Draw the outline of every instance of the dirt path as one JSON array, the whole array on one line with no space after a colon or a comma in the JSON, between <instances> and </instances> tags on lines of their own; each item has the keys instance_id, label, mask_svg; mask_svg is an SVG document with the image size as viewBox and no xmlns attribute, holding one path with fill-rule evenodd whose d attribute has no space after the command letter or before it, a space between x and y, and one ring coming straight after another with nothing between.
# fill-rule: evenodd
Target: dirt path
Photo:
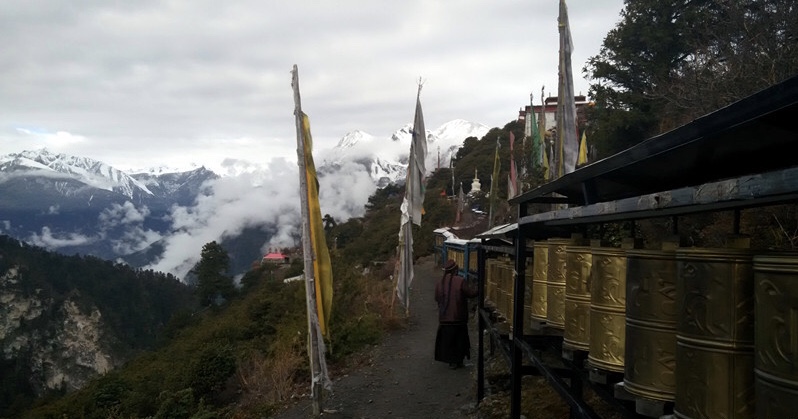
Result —
<instances>
[{"instance_id":1,"label":"dirt path","mask_svg":"<svg viewBox=\"0 0 798 419\"><path fill-rule=\"evenodd\" d=\"M437 309L434 300L434 284L441 274L440 269L436 269L431 258L425 258L418 261L415 267L415 278L411 292L411 314L408 328L388 334L374 352L372 362L342 377L333 377L333 394L323 400L324 418L472 418L476 396L476 344L477 340L475 319L470 320L470 335L472 346L472 361L466 360L466 368L452 370L444 363L433 361L434 343L437 327ZM281 419L312 418L311 400L305 400L276 416Z\"/></svg>"}]
</instances>

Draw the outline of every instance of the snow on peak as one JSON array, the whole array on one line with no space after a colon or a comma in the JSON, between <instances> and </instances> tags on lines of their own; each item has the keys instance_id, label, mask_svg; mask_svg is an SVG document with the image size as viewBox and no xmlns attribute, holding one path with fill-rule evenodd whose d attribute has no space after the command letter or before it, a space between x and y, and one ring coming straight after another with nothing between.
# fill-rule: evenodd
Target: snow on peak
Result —
<instances>
[{"instance_id":1,"label":"snow on peak","mask_svg":"<svg viewBox=\"0 0 798 419\"><path fill-rule=\"evenodd\" d=\"M359 130L355 130L346 134L338 143L336 147L344 149L353 147L360 144L371 142L375 139L373 136L369 134Z\"/></svg>"},{"instance_id":2,"label":"snow on peak","mask_svg":"<svg viewBox=\"0 0 798 419\"><path fill-rule=\"evenodd\" d=\"M394 132L391 137L391 141L398 142L410 143L412 136L413 124L408 123L401 128Z\"/></svg>"},{"instance_id":3,"label":"snow on peak","mask_svg":"<svg viewBox=\"0 0 798 419\"><path fill-rule=\"evenodd\" d=\"M85 157L81 157L64 154L55 154L46 149L28 150L0 157L0 162L3 170L46 171L74 179L87 185L100 189L117 192L132 198L135 190L139 190L147 194L152 195L145 185L137 181L127 174L104 163Z\"/></svg>"},{"instance_id":4,"label":"snow on peak","mask_svg":"<svg viewBox=\"0 0 798 419\"><path fill-rule=\"evenodd\" d=\"M404 179L407 165L407 159L412 138L413 123L409 123L392 133L390 139L374 137L361 131L354 131L346 134L322 161L322 165L335 165L346 159L354 158L366 166L375 182L383 186L386 179L393 181ZM435 130L426 132L427 143L436 145L440 150L429 149L425 165L433 172L439 162L445 167L454 154L462 145L465 139L473 136L479 138L483 137L489 130L488 126L458 119L446 123Z\"/></svg>"},{"instance_id":5,"label":"snow on peak","mask_svg":"<svg viewBox=\"0 0 798 419\"><path fill-rule=\"evenodd\" d=\"M473 136L479 138L483 137L489 130L489 128L483 124L475 123L460 119L455 119L444 124L433 132L434 136L441 139L458 139L460 143L466 138Z\"/></svg>"},{"instance_id":6,"label":"snow on peak","mask_svg":"<svg viewBox=\"0 0 798 419\"><path fill-rule=\"evenodd\" d=\"M133 168L125 171L127 174L134 175L146 174L152 176L159 176L167 174L182 173L195 170L203 167L203 166L192 162L189 166L181 168L180 167L164 165L141 168Z\"/></svg>"},{"instance_id":7,"label":"snow on peak","mask_svg":"<svg viewBox=\"0 0 798 419\"><path fill-rule=\"evenodd\" d=\"M474 137L481 138L489 131L488 127L482 124L470 122L462 119L457 119L448 122L433 131L427 131L427 142L431 144L435 143L443 147L461 146L464 140L469 137ZM412 138L413 124L407 124L394 132L391 137L391 140L409 144Z\"/></svg>"}]
</instances>

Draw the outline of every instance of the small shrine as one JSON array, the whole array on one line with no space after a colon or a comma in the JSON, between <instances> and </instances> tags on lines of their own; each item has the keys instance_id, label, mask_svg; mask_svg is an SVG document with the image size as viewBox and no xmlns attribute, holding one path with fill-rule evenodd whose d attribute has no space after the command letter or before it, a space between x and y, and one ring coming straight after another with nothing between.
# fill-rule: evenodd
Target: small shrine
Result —
<instances>
[{"instance_id":1,"label":"small shrine","mask_svg":"<svg viewBox=\"0 0 798 419\"><path fill-rule=\"evenodd\" d=\"M481 184L478 178L477 171L476 167L475 170L475 176L472 182L471 189L471 190L468 195L472 195L478 192L481 192Z\"/></svg>"}]
</instances>

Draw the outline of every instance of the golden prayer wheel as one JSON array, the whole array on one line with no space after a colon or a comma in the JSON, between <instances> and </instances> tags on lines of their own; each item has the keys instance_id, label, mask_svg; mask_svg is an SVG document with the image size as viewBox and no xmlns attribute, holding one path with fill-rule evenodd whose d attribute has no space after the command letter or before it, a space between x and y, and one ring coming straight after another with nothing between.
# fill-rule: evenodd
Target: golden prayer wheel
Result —
<instances>
[{"instance_id":1,"label":"golden prayer wheel","mask_svg":"<svg viewBox=\"0 0 798 419\"><path fill-rule=\"evenodd\" d=\"M455 261L460 269L465 269L464 262L465 258L464 257L464 250L451 247L447 247L447 260L451 259Z\"/></svg>"},{"instance_id":2,"label":"golden prayer wheel","mask_svg":"<svg viewBox=\"0 0 798 419\"><path fill-rule=\"evenodd\" d=\"M500 298L501 294L500 261L497 259L491 259L492 261L490 270L492 286L489 294L489 298L493 306L496 310L500 310L501 304Z\"/></svg>"},{"instance_id":3,"label":"golden prayer wheel","mask_svg":"<svg viewBox=\"0 0 798 419\"><path fill-rule=\"evenodd\" d=\"M504 259L500 265L500 273L502 293L502 311L509 323L512 324L513 318L513 301L514 285L512 275L512 260Z\"/></svg>"},{"instance_id":4,"label":"golden prayer wheel","mask_svg":"<svg viewBox=\"0 0 798 419\"><path fill-rule=\"evenodd\" d=\"M755 289L755 386L757 418L788 418L798 413L798 253L755 256L753 262Z\"/></svg>"},{"instance_id":5,"label":"golden prayer wheel","mask_svg":"<svg viewBox=\"0 0 798 419\"><path fill-rule=\"evenodd\" d=\"M469 259L467 271L474 273L476 273L478 269L478 251L475 249L470 249L469 252Z\"/></svg>"},{"instance_id":6,"label":"golden prayer wheel","mask_svg":"<svg viewBox=\"0 0 798 419\"><path fill-rule=\"evenodd\" d=\"M626 258L624 250L615 248L604 248L594 247L592 253L591 277L590 330L590 343L588 359L590 364L598 368L609 371L624 372L625 321L626 299Z\"/></svg>"},{"instance_id":7,"label":"golden prayer wheel","mask_svg":"<svg viewBox=\"0 0 798 419\"><path fill-rule=\"evenodd\" d=\"M502 267L503 263L501 259L497 259L494 267L494 271L496 276L496 287L495 296L496 300L495 302L497 311L504 317L505 315L505 310L504 303L505 299L504 294L504 286L503 271Z\"/></svg>"},{"instance_id":8,"label":"golden prayer wheel","mask_svg":"<svg viewBox=\"0 0 798 419\"><path fill-rule=\"evenodd\" d=\"M566 267L566 245L572 242L570 239L551 239L547 241L548 245L548 260L547 285L547 300L546 319L549 326L562 329L565 324L565 299Z\"/></svg>"},{"instance_id":9,"label":"golden prayer wheel","mask_svg":"<svg viewBox=\"0 0 798 419\"><path fill-rule=\"evenodd\" d=\"M485 261L486 268L485 295L485 305L491 305L496 308L496 291L497 287L496 278L496 273L495 269L497 261L492 258Z\"/></svg>"},{"instance_id":10,"label":"golden prayer wheel","mask_svg":"<svg viewBox=\"0 0 798 419\"><path fill-rule=\"evenodd\" d=\"M524 305L524 330L525 334L532 334L534 330L531 319L532 313L532 305L533 297L532 288L534 272L531 259L527 258L527 264L525 268L525 285L523 305Z\"/></svg>"},{"instance_id":11,"label":"golden prayer wheel","mask_svg":"<svg viewBox=\"0 0 798 419\"><path fill-rule=\"evenodd\" d=\"M676 390L674 412L677 418L754 418L754 296L752 259L749 249L677 249L677 311Z\"/></svg>"},{"instance_id":12,"label":"golden prayer wheel","mask_svg":"<svg viewBox=\"0 0 798 419\"><path fill-rule=\"evenodd\" d=\"M626 390L633 394L650 399L665 401L673 401L676 393L676 324L677 320L676 299L676 284L677 266L674 251L648 250L627 250L626 294L627 298L626 315L626 335L624 381Z\"/></svg>"},{"instance_id":13,"label":"golden prayer wheel","mask_svg":"<svg viewBox=\"0 0 798 419\"><path fill-rule=\"evenodd\" d=\"M535 242L533 246L533 259L532 304L532 319L540 321L546 321L547 317L547 286L548 264L548 243L544 241L539 242Z\"/></svg>"},{"instance_id":14,"label":"golden prayer wheel","mask_svg":"<svg viewBox=\"0 0 798 419\"><path fill-rule=\"evenodd\" d=\"M779 380L776 376L765 373L761 370L755 369L756 418L792 418L798 410L798 391L793 383L786 383Z\"/></svg>"},{"instance_id":15,"label":"golden prayer wheel","mask_svg":"<svg viewBox=\"0 0 798 419\"><path fill-rule=\"evenodd\" d=\"M566 246L566 253L565 315L565 323L563 339L564 346L571 348L585 351L589 350L590 334L590 303L591 295L590 291L591 281L592 248L587 246Z\"/></svg>"}]
</instances>

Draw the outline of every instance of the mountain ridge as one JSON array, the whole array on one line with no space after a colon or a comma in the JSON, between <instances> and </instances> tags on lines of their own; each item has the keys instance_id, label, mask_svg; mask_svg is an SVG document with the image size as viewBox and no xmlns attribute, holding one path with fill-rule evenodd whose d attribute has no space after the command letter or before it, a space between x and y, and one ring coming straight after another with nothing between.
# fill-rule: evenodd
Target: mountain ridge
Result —
<instances>
[{"instance_id":1,"label":"mountain ridge","mask_svg":"<svg viewBox=\"0 0 798 419\"><path fill-rule=\"evenodd\" d=\"M211 240L227 241L235 248L235 236L247 233L249 245L261 240L261 247L290 245L298 230L298 210L296 166L284 161L266 167L235 161L237 176L221 176L203 166L186 172L167 173L162 167L131 173L123 172L104 162L41 149L0 156L0 232L23 241L65 254L81 253L111 260L124 261L138 267L156 267L183 278L202 245ZM322 191L321 200L322 210L340 220L360 216L369 196L378 188L402 183L406 175L409 146L412 136L409 123L388 137L376 137L359 130L348 133L331 149L318 151L316 160ZM432 131L427 131L428 150L427 167L430 174L439 164L445 167L467 137L482 137L489 130L486 126L462 120L453 120ZM246 255L237 255L234 275L246 271L260 250L256 246ZM275 199L251 199L253 195L277 195ZM185 250L170 253L177 246Z\"/></svg>"}]
</instances>

